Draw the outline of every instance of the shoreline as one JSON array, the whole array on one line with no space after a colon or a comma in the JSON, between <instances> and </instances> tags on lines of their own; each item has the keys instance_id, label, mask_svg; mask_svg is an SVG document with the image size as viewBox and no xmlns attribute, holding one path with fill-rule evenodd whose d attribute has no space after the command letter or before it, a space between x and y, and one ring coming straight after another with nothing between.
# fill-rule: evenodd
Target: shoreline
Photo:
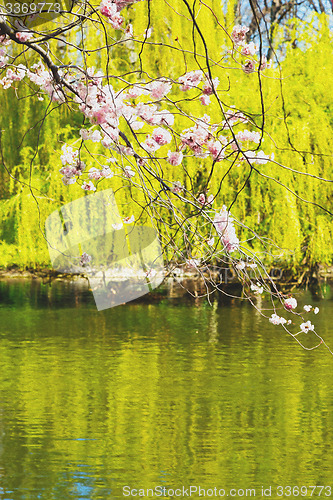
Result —
<instances>
[{"instance_id":1,"label":"shoreline","mask_svg":"<svg viewBox=\"0 0 333 500\"><path fill-rule=\"evenodd\" d=\"M227 281L221 281L214 286L208 283L196 272L192 270L180 276L166 276L163 282L155 288L130 302L137 303L155 304L165 300L190 302L208 298L207 295L214 294L213 302L218 301L219 304L233 302L236 297L242 297L243 291L243 285L238 279L229 277ZM74 275L72 274L58 273L51 269L37 270L1 269L0 274L1 289L9 289L23 286L28 288L28 294L37 295L43 293L49 297L48 289L60 290L66 290L68 295L75 298L75 305L80 304L82 295L82 304L87 300L87 293L92 296L93 283L88 281L88 276L81 274ZM290 281L278 279L273 280L278 286L280 292L285 294L309 291L316 296L322 295L325 288L332 289L333 285L333 267L311 276L307 275L306 279L298 279L289 274ZM118 275L114 277L113 281L117 289L117 283L126 279Z\"/></svg>"},{"instance_id":2,"label":"shoreline","mask_svg":"<svg viewBox=\"0 0 333 500\"><path fill-rule=\"evenodd\" d=\"M85 274L61 273L49 268L39 269L28 268L23 270L16 267L4 268L0 270L0 280L17 279L41 279L49 282L54 280L58 281L79 282L83 281L88 282L88 276ZM300 286L309 284L311 282L333 281L333 266L326 266L319 265L316 270L305 269L302 273L293 276L290 270L285 269L279 277L271 276L273 282L279 282L283 285L296 285ZM171 281L176 281L180 282L189 280L197 282L204 281L202 276L194 270L186 270L180 274L166 275L164 283ZM227 273L227 279L220 282L223 284L234 284L240 283L237 277L232 272L230 268L231 274ZM211 267L212 276L216 279L218 276L217 267Z\"/></svg>"}]
</instances>

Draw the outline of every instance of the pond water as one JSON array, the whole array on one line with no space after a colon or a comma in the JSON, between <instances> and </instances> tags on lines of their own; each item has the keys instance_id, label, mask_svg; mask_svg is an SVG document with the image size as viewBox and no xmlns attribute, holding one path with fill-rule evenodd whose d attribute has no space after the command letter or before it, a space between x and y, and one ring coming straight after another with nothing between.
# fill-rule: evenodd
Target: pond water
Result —
<instances>
[{"instance_id":1,"label":"pond water","mask_svg":"<svg viewBox=\"0 0 333 500\"><path fill-rule=\"evenodd\" d=\"M309 353L303 350L279 328L269 324L250 306L235 300L211 306L204 301L164 300L152 303L131 303L98 313L89 291L78 290L73 284L55 283L51 286L33 282L0 282L0 500L28 500L104 499L135 498L135 489L165 487L167 499L171 489L193 487L225 489L225 496L244 497L247 489L256 488L256 497L262 497L261 488L272 486L271 498L279 498L277 486L333 485L333 383L333 358L323 347ZM310 303L320 306L320 315L310 318L332 347L333 300L329 292L322 301L305 292L299 299L301 304ZM320 497L332 497L327 488ZM311 498L309 491L302 497ZM197 492L191 498L201 498Z\"/></svg>"}]
</instances>

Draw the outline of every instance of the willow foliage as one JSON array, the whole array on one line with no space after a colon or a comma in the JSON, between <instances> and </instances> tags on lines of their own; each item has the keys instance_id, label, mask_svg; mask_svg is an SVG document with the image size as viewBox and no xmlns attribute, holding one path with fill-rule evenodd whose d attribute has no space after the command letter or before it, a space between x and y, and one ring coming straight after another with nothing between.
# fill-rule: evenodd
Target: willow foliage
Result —
<instances>
[{"instance_id":1,"label":"willow foliage","mask_svg":"<svg viewBox=\"0 0 333 500\"><path fill-rule=\"evenodd\" d=\"M211 181L212 192L220 191L214 207L233 202L236 192L240 192L232 211L235 216L259 234L268 236L285 251L284 262L295 268L316 263L331 264L333 240L331 217L315 204L332 211L331 183L293 172L297 170L328 179L332 178L332 145L333 98L326 86L333 76L332 39L325 15L315 16L307 23L296 21L289 24L290 42L283 39L278 29L275 34L276 48L280 62L273 61L272 67L259 79L257 74L245 75L232 60L230 52L232 45L223 27L230 29L234 21L232 1L224 9L215 6L216 19L208 8L214 2L206 0L207 7L201 6L195 18L204 36L204 41L196 34L183 2L175 0L166 18L159 1L151 2L149 12L145 1L128 10L127 18L133 25L135 33L144 33L150 22L154 33L141 47L131 41L110 47L107 60L103 60L99 46L106 43L105 34L98 31L70 32L65 41L77 41L82 35L89 51L88 66L105 69L107 64L109 74L120 75L126 73L127 81L136 81L138 71L142 70L142 77L148 79L167 75L176 80L182 74L199 66L206 68L205 49L208 51L212 76L220 79L220 97L226 108L233 106L249 115L260 128L262 124L262 105L265 111L265 153L274 153L276 164L259 165L244 187L249 171L245 164L236 167L223 179L229 166L224 161L215 165ZM72 141L83 124L83 116L63 106L58 110L58 104L26 98L33 91L19 83L16 88L0 93L2 144L4 162L0 179L0 262L2 266L48 266L49 261L46 243L43 237L44 223L47 216L60 205L84 195L78 186L62 186L59 155L62 143ZM185 186L198 195L208 176L207 164L197 158L185 158L184 164L193 184ZM131 197L128 189L122 189L124 181L114 177L108 185L113 186L119 206L125 206L137 217L141 209ZM59 44L57 50L63 63L74 63L80 56L71 45ZM203 105L190 99L181 104L183 110L198 115L206 113ZM177 174L177 167L166 165L163 177L188 183ZM217 104L210 107L211 121L221 121L221 111ZM185 98L180 90L169 97L174 101ZM248 238L251 234L244 229L242 239ZM183 117L175 115L181 129ZM93 152L99 153L97 144Z\"/></svg>"}]
</instances>

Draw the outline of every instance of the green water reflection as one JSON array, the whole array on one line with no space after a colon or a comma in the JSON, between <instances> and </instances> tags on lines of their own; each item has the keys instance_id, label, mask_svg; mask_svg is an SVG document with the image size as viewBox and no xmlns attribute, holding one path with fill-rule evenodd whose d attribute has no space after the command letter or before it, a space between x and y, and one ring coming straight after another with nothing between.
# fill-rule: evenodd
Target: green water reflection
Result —
<instances>
[{"instance_id":1,"label":"green water reflection","mask_svg":"<svg viewBox=\"0 0 333 500\"><path fill-rule=\"evenodd\" d=\"M244 488L278 485L332 484L333 360L324 349L306 353L276 327L269 325L252 308L237 302L211 307L204 303L184 303L166 300L155 304L129 304L98 313L89 293L80 293L71 285L11 284L1 283L0 334L0 494L1 500L42 499L49 500L122 498L122 487L150 488L160 485L171 488L196 484L203 487ZM318 329L332 345L333 301L328 298L318 303L322 313L315 318ZM304 303L314 302L309 295L303 297Z\"/></svg>"}]
</instances>

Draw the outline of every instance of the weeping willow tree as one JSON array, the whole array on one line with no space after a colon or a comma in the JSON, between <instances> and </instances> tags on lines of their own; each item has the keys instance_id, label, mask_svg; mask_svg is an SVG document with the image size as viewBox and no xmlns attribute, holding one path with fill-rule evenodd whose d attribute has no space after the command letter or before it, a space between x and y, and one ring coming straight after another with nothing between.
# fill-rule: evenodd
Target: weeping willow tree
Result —
<instances>
[{"instance_id":1,"label":"weeping willow tree","mask_svg":"<svg viewBox=\"0 0 333 500\"><path fill-rule=\"evenodd\" d=\"M293 170L306 172L327 179L331 178L332 149L330 129L332 112L332 98L324 84L332 77L331 38L326 15L315 16L307 23L294 20L275 33L276 50L281 55L260 81L230 65L232 57L225 49L231 43L227 31L234 22L234 7L231 1L225 9L215 10L217 18L211 15L209 8L199 7L198 21L205 29L205 43L212 60L222 62L213 66L214 77L220 78L221 99L227 105L243 110L260 126L262 118L262 100L265 104L264 120L269 133L264 138L265 152L275 154L275 164L251 176L239 196L233 210L236 217L259 233L269 234L279 247L288 250L282 257L286 264L294 268L332 263L332 232L330 216L318 208L315 203L330 209L331 203L331 185L308 176L298 176ZM1 266L49 266L49 259L43 231L45 219L59 202L68 202L83 195L79 186L66 187L61 183L59 151L63 143L70 143L83 122L79 113L68 106L61 106L40 100L26 98L32 90L21 81L0 95L2 164L1 179ZM193 38L192 27L183 2L178 0L165 18L158 3L152 4L148 12L144 2L137 4L126 12L127 21L132 24L134 33L144 34L149 22L154 33L144 44L137 44L130 38L120 43L123 34L113 35L114 42L106 54L98 50L103 36L102 30L93 26L85 26L83 39L89 40L87 58L91 67L108 69L111 74L128 74L128 82L135 81L137 70L144 68L146 78L155 79L166 75L175 79L189 68L203 62L205 49L199 36ZM207 181L206 161L188 156L184 161L185 170L166 164L164 168L165 176L178 179L184 186L199 194ZM67 32L60 40L51 40L52 50L64 65L80 63L81 54L74 47L81 34L79 28ZM230 204L246 178L246 168L239 166L230 172L217 197L218 204ZM121 189L124 183L123 179L113 179L113 188L121 192L121 206L130 207L136 217L139 211L128 190ZM210 191L216 192L226 169L219 166L210 178ZM182 108L186 113L202 114L203 107L199 100L190 99ZM218 120L219 106L212 104L209 111L212 121ZM176 89L173 100L182 99L181 91ZM101 153L100 145L96 145L90 153ZM285 41L286 28L290 31L290 42ZM250 236L244 228L242 239ZM297 49L291 42L298 40ZM193 49L188 54L185 47Z\"/></svg>"}]
</instances>

